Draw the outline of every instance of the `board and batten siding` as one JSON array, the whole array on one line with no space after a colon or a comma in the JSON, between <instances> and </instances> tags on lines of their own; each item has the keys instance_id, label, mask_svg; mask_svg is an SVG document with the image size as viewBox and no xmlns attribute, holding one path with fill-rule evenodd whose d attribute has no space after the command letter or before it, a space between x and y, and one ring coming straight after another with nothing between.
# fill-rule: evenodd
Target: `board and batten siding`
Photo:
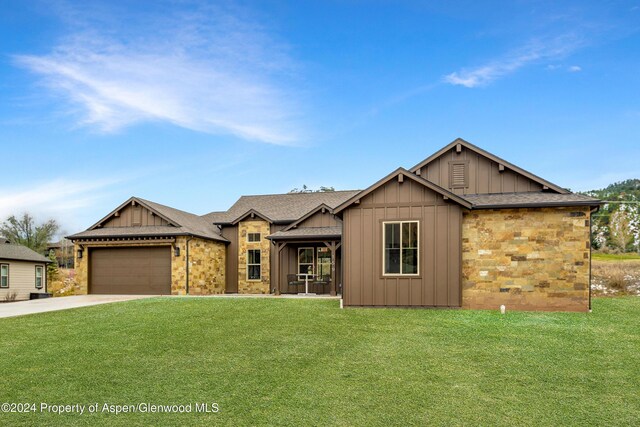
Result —
<instances>
[{"instance_id":1,"label":"board and batten siding","mask_svg":"<svg viewBox=\"0 0 640 427\"><path fill-rule=\"evenodd\" d=\"M297 225L297 228L329 227L340 226L341 224L340 220L333 215L327 211L323 212L319 211L314 214L308 218L304 220Z\"/></svg>"},{"instance_id":2,"label":"board and batten siding","mask_svg":"<svg viewBox=\"0 0 640 427\"><path fill-rule=\"evenodd\" d=\"M343 214L343 254L344 303L348 306L388 306L461 307L461 236L462 208L453 202L445 201L441 195L412 180L406 180L402 183L393 180L377 189L346 209ZM415 276L384 276L382 271L383 253L383 221L419 221L419 274Z\"/></svg>"},{"instance_id":3,"label":"board and batten siding","mask_svg":"<svg viewBox=\"0 0 640 427\"><path fill-rule=\"evenodd\" d=\"M9 264L9 288L0 288L0 299L3 300L9 295L16 292L16 300L22 300L29 299L31 293L44 293L46 286L46 265L27 261L4 260L0 260L0 264ZM35 269L36 265L43 266L43 286L39 290L35 286Z\"/></svg>"},{"instance_id":4,"label":"board and batten siding","mask_svg":"<svg viewBox=\"0 0 640 427\"><path fill-rule=\"evenodd\" d=\"M102 226L105 228L143 226L166 226L170 224L167 221L146 208L138 204L134 206L130 204L123 208L118 212L118 216L114 216L107 220Z\"/></svg>"},{"instance_id":5,"label":"board and batten siding","mask_svg":"<svg viewBox=\"0 0 640 427\"><path fill-rule=\"evenodd\" d=\"M499 170L499 164L490 159L463 146L461 152L457 153L454 147L431 161L420 169L420 176L458 195L471 194L505 193L522 192L537 192L542 191L542 185L516 172L506 168L502 171ZM460 162L465 163L467 170L467 186L463 188L453 188L450 184L450 164Z\"/></svg>"}]
</instances>

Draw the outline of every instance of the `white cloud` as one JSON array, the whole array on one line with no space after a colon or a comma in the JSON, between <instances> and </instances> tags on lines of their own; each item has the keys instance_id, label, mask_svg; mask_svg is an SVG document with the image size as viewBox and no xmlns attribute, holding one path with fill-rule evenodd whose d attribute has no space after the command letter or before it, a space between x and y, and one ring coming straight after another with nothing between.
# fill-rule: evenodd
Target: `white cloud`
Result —
<instances>
[{"instance_id":1,"label":"white cloud","mask_svg":"<svg viewBox=\"0 0 640 427\"><path fill-rule=\"evenodd\" d=\"M512 73L530 64L546 60L551 60L560 58L568 54L580 46L581 42L574 35L564 35L551 39L542 41L538 40L529 43L524 47L504 56L499 59L488 62L487 64L454 72L444 76L444 81L450 84L463 86L469 88L473 88L487 85L497 79ZM550 64L546 67L553 70L556 65Z\"/></svg>"},{"instance_id":2,"label":"white cloud","mask_svg":"<svg viewBox=\"0 0 640 427\"><path fill-rule=\"evenodd\" d=\"M582 68L580 66L572 65L574 66L570 66L568 69L569 72L578 72L582 71Z\"/></svg>"},{"instance_id":3,"label":"white cloud","mask_svg":"<svg viewBox=\"0 0 640 427\"><path fill-rule=\"evenodd\" d=\"M82 211L92 206L106 195L105 189L123 181L116 179L109 179L89 181L83 180L56 179L26 187L19 188L13 187L0 187L0 222L12 215L20 215L27 212L35 216L40 222L50 218L57 219L62 227L69 227L76 232L82 216Z\"/></svg>"},{"instance_id":4,"label":"white cloud","mask_svg":"<svg viewBox=\"0 0 640 427\"><path fill-rule=\"evenodd\" d=\"M170 14L171 19L146 15L134 22L125 21L113 29L114 21L80 24L49 53L44 55L21 55L14 57L18 64L41 76L45 86L63 97L80 114L78 124L94 127L103 132L112 132L140 122L163 121L192 130L214 134L230 134L246 139L278 144L291 144L300 139L295 95L291 89L294 65L282 46L278 45L262 28L218 9L206 6L187 12ZM106 28L100 32L94 28Z\"/></svg>"}]
</instances>

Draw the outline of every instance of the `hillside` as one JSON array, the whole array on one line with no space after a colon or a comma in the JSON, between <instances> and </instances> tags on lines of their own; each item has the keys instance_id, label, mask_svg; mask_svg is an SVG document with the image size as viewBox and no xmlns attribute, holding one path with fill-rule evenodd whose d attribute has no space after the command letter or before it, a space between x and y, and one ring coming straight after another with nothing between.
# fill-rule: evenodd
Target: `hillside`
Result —
<instances>
[{"instance_id":1,"label":"hillside","mask_svg":"<svg viewBox=\"0 0 640 427\"><path fill-rule=\"evenodd\" d=\"M593 217L592 224L593 237L592 244L594 248L605 251L624 252L636 251L640 252L640 179L629 179L624 181L614 183L603 189L587 191L582 193L612 203L605 203Z\"/></svg>"}]
</instances>

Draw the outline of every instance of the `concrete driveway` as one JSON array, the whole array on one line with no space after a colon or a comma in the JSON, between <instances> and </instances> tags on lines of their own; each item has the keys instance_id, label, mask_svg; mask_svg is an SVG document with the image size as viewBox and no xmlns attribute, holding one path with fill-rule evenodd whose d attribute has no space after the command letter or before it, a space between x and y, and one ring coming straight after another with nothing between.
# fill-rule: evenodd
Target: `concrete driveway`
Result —
<instances>
[{"instance_id":1,"label":"concrete driveway","mask_svg":"<svg viewBox=\"0 0 640 427\"><path fill-rule=\"evenodd\" d=\"M0 318L12 317L17 316L39 313L69 309L109 303L154 297L153 295L84 295L80 296L74 296L51 298L23 301L8 303L0 303Z\"/></svg>"}]
</instances>

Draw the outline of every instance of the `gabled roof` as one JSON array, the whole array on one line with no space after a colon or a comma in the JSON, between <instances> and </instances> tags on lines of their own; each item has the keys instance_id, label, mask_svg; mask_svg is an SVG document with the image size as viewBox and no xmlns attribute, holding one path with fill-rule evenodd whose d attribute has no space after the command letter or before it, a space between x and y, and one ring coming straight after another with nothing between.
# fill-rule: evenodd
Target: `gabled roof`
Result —
<instances>
[{"instance_id":1,"label":"gabled roof","mask_svg":"<svg viewBox=\"0 0 640 427\"><path fill-rule=\"evenodd\" d=\"M0 242L0 259L5 260L10 260L27 261L43 263L50 263L51 260L27 247L22 245Z\"/></svg>"},{"instance_id":2,"label":"gabled roof","mask_svg":"<svg viewBox=\"0 0 640 427\"><path fill-rule=\"evenodd\" d=\"M465 195L464 197L473 204L473 209L490 209L494 208L498 209L511 208L542 207L583 206L597 206L601 204L600 200L579 194L570 193L566 194L561 194L542 192L524 192L520 193L492 194Z\"/></svg>"},{"instance_id":3,"label":"gabled roof","mask_svg":"<svg viewBox=\"0 0 640 427\"><path fill-rule=\"evenodd\" d=\"M323 209L324 209L332 213L332 208L327 205L323 203L317 207L306 214L297 220L290 224L285 228L281 231L287 231L292 229L296 227L305 220L312 216Z\"/></svg>"},{"instance_id":4,"label":"gabled roof","mask_svg":"<svg viewBox=\"0 0 640 427\"><path fill-rule=\"evenodd\" d=\"M294 193L262 195L241 196L227 212L213 212L203 216L206 220L216 224L231 224L252 209L256 212L276 223L290 223L297 220L321 204L326 204L329 208L334 208L361 191L359 190L352 190L348 191L317 192L307 193Z\"/></svg>"},{"instance_id":5,"label":"gabled roof","mask_svg":"<svg viewBox=\"0 0 640 427\"><path fill-rule=\"evenodd\" d=\"M225 242L229 241L221 236L219 229L203 217L137 197L131 197L126 201L115 209L109 214L85 231L67 237L71 240L76 240L82 238L116 237L151 236L168 236L187 235ZM134 201L165 220L171 225L164 226L117 227L101 228L101 224L111 217L117 212L133 202Z\"/></svg>"},{"instance_id":6,"label":"gabled roof","mask_svg":"<svg viewBox=\"0 0 640 427\"><path fill-rule=\"evenodd\" d=\"M404 178L410 179L457 203L462 206L470 209L472 206L470 202L459 196L429 181L418 176L403 168L399 168L383 178L368 188L358 193L334 209L333 213L336 214L340 212L350 205L374 191L383 185L402 174Z\"/></svg>"},{"instance_id":7,"label":"gabled roof","mask_svg":"<svg viewBox=\"0 0 640 427\"><path fill-rule=\"evenodd\" d=\"M114 216L115 214L134 202L139 204L143 206L156 214L173 226L181 226L177 222L173 221L165 215L160 212L163 210L176 210L167 206L161 205L133 196L132 196L113 210L108 214L97 222L88 228L88 230L95 229L101 227L103 223ZM155 208L160 207L160 209L155 209L151 206L155 204Z\"/></svg>"},{"instance_id":8,"label":"gabled roof","mask_svg":"<svg viewBox=\"0 0 640 427\"><path fill-rule=\"evenodd\" d=\"M249 211L235 219L232 223L234 225L250 216L252 218L256 217L256 216L270 223L273 223L273 220L262 214L254 209L250 209Z\"/></svg>"},{"instance_id":9,"label":"gabled roof","mask_svg":"<svg viewBox=\"0 0 640 427\"><path fill-rule=\"evenodd\" d=\"M411 173L415 173L416 171L447 152L459 144L495 162L503 165L507 168L520 174L528 178L561 194L570 193L567 190L513 164L478 147L468 142L461 138L458 138L410 169Z\"/></svg>"}]
</instances>

